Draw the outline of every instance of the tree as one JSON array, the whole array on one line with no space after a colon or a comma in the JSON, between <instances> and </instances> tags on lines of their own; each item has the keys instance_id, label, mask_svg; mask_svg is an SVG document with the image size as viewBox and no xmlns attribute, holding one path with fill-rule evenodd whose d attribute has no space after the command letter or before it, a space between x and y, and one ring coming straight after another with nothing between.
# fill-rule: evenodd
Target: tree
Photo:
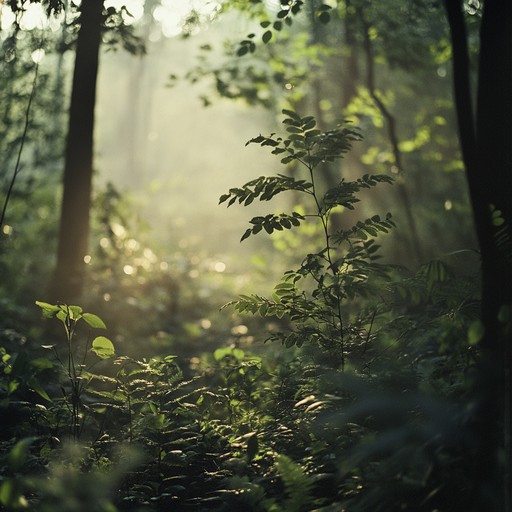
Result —
<instances>
[{"instance_id":1,"label":"tree","mask_svg":"<svg viewBox=\"0 0 512 512\"><path fill-rule=\"evenodd\" d=\"M483 330L480 342L482 357L477 394L479 399L475 412L475 419L479 440L475 479L479 483L476 510L509 510L512 503L510 472L512 455L510 443L511 367L510 314L512 307L512 122L512 21L512 3L498 0L485 0L480 29L480 44L476 109L474 115L470 85L470 63L462 0L444 0L451 35L453 52L454 90L461 146L473 212L474 223L481 254L481 319ZM488 502L493 490L499 496L494 503ZM500 455L506 458L505 468L497 462Z\"/></svg>"},{"instance_id":2,"label":"tree","mask_svg":"<svg viewBox=\"0 0 512 512\"><path fill-rule=\"evenodd\" d=\"M76 53L70 105L63 182L63 189L56 269L51 285L50 295L53 300L68 302L79 296L83 290L85 271L85 256L87 255L92 191L94 140L94 110L96 102L96 86L98 71L100 48L105 27L114 29L111 44L116 44L119 38L126 49L134 53L144 51L139 41L123 24L122 15L125 8L118 11L110 7L104 12L103 0L88 0L81 3L80 26L76 42Z\"/></svg>"},{"instance_id":3,"label":"tree","mask_svg":"<svg viewBox=\"0 0 512 512\"><path fill-rule=\"evenodd\" d=\"M84 257L87 251L92 186L94 113L99 56L103 27L108 17L117 12L110 8L104 17L103 0L84 0L80 6L79 28L76 40L76 54L68 121L68 129L65 153L60 229L59 233L56 270L51 286L50 294L55 300L68 301L79 295L83 286L84 270ZM49 15L68 10L67 3L62 0L41 0ZM24 13L23 2L9 1L9 6L16 15ZM63 53L67 48L63 43L58 51ZM16 20L15 30L18 24Z\"/></svg>"},{"instance_id":4,"label":"tree","mask_svg":"<svg viewBox=\"0 0 512 512\"><path fill-rule=\"evenodd\" d=\"M86 254L89 232L89 215L91 203L93 164L93 146L94 110L96 99L96 85L101 37L103 6L103 0L90 0L82 2L81 9L80 27L76 43L76 54L69 117L69 124L65 154L65 163L63 181L63 190L57 260L57 265L51 294L55 299L66 302L81 294L84 276L84 258Z\"/></svg>"}]
</instances>

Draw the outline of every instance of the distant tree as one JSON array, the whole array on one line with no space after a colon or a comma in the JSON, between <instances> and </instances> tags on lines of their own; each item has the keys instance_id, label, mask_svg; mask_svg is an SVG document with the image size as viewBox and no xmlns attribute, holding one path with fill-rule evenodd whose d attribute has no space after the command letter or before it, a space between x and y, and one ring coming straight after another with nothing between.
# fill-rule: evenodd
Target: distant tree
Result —
<instances>
[{"instance_id":1,"label":"distant tree","mask_svg":"<svg viewBox=\"0 0 512 512\"><path fill-rule=\"evenodd\" d=\"M386 197L377 194L374 200L400 214L400 228L388 241L388 248L397 262L413 267L441 252L448 252L473 244L474 238L468 215L469 206L454 126L449 76L444 75L448 53L447 49L448 29L443 20L442 3L424 0L373 2L366 0L341 0L337 2L282 0L280 9L261 1L241 2L232 0L223 5L233 7L253 21L248 35L236 45L225 45L229 53L223 61L203 59L189 76L192 82L209 75L218 94L227 98L243 99L250 105L258 104L279 111L282 106L314 115L321 127L327 126L343 115L354 119L363 128L364 141L341 165L337 164L323 173L329 186L348 173L358 172L366 165L369 170L397 174L397 184ZM442 218L448 209L449 223L457 229L448 229ZM341 221L350 212L332 217Z\"/></svg>"}]
</instances>

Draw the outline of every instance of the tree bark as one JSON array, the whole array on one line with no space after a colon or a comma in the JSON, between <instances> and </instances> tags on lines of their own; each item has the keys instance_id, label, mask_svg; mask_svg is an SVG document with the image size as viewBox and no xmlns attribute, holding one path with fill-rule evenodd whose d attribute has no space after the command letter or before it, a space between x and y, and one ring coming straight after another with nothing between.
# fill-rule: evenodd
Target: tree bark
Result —
<instances>
[{"instance_id":1,"label":"tree bark","mask_svg":"<svg viewBox=\"0 0 512 512\"><path fill-rule=\"evenodd\" d=\"M60 226L57 257L57 265L50 293L53 301L70 302L82 293L85 273L85 265L84 258L87 252L89 233L89 221L92 189L94 112L96 97L96 86L101 38L103 0L83 0L81 7L80 29L78 33L69 117L68 135L66 144Z\"/></svg>"},{"instance_id":2,"label":"tree bark","mask_svg":"<svg viewBox=\"0 0 512 512\"><path fill-rule=\"evenodd\" d=\"M485 0L480 31L480 44L476 117L473 115L472 98L469 84L470 70L462 0L444 0L451 34L454 72L454 90L462 155L465 166L476 232L481 254L481 319L484 329L484 334L480 343L481 359L475 390L476 403L474 419L478 442L475 453L475 510L510 511L511 503L510 395L511 345L503 313L512 306L512 42L512 2L498 0Z\"/></svg>"},{"instance_id":3,"label":"tree bark","mask_svg":"<svg viewBox=\"0 0 512 512\"><path fill-rule=\"evenodd\" d=\"M482 426L481 435L487 442L482 443L482 457L491 457L497 482L503 489L503 507L499 503L498 510L511 511L511 488L510 409L511 341L507 335L505 325L498 319L502 308L512 308L512 72L512 2L500 0L485 0L480 34L480 49L476 125L478 175L474 178L476 187L482 187L477 199L482 202L475 205L478 235L482 257L482 320L485 330L482 346L484 357L483 377L487 379L487 394L483 396L482 417L487 418ZM501 466L495 463L500 456L505 458L505 464ZM498 213L498 224L492 215ZM487 483L487 487L492 493L492 486Z\"/></svg>"}]
</instances>

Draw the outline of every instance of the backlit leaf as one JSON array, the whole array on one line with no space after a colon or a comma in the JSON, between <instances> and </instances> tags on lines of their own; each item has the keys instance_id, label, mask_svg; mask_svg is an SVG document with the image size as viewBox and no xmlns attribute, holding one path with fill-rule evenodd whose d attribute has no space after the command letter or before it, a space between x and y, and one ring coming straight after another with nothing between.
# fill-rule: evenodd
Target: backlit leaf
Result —
<instances>
[{"instance_id":1,"label":"backlit leaf","mask_svg":"<svg viewBox=\"0 0 512 512\"><path fill-rule=\"evenodd\" d=\"M113 343L107 338L103 336L100 336L93 339L91 351L97 355L102 359L107 359L115 355L115 349Z\"/></svg>"},{"instance_id":2,"label":"backlit leaf","mask_svg":"<svg viewBox=\"0 0 512 512\"><path fill-rule=\"evenodd\" d=\"M89 313L84 313L82 316L83 320L89 325L94 328L97 328L106 329L106 326L102 319L96 315Z\"/></svg>"}]
</instances>

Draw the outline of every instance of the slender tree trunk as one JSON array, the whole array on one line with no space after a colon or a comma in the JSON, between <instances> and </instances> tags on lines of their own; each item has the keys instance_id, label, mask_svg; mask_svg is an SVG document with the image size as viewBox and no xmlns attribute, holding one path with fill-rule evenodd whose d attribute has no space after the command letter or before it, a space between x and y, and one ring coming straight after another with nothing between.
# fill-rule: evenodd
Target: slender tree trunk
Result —
<instances>
[{"instance_id":1,"label":"slender tree trunk","mask_svg":"<svg viewBox=\"0 0 512 512\"><path fill-rule=\"evenodd\" d=\"M475 511L511 511L511 489L510 408L511 342L505 321L506 313L512 309L512 69L512 2L500 0L485 0L480 33L480 48L476 118L473 114L467 42L462 0L444 0L452 39L455 96L461 147L468 183L475 227L481 254L482 276L481 299L481 316L484 332L481 342L481 361L475 391L477 402L475 412L475 425L478 442L475 461Z\"/></svg>"},{"instance_id":2,"label":"slender tree trunk","mask_svg":"<svg viewBox=\"0 0 512 512\"><path fill-rule=\"evenodd\" d=\"M375 71L374 67L375 61L373 47L370 36L370 24L365 18L363 10L359 10L359 16L363 27L364 49L366 60L366 85L370 95L375 105L386 121L388 136L393 156L393 164L397 175L401 175L404 171L402 159L402 153L399 147L399 141L396 124L396 119L380 98L376 88ZM413 210L412 202L406 185L401 181L397 180L396 187L399 199L405 215L409 233L408 248L410 254L418 265L422 263L424 259L422 246Z\"/></svg>"},{"instance_id":3,"label":"slender tree trunk","mask_svg":"<svg viewBox=\"0 0 512 512\"><path fill-rule=\"evenodd\" d=\"M103 0L82 0L81 26L78 34L69 117L69 125L65 156L62 205L57 258L57 266L50 294L53 300L68 302L79 296L82 292L85 270L84 258L87 253L92 188L94 111L96 98L96 86L101 38Z\"/></svg>"},{"instance_id":4,"label":"slender tree trunk","mask_svg":"<svg viewBox=\"0 0 512 512\"><path fill-rule=\"evenodd\" d=\"M343 65L342 88L342 102L343 108L347 107L357 94L357 82L359 75L359 69L356 51L356 28L357 17L353 11L352 0L345 0L344 32L344 50Z\"/></svg>"}]
</instances>

